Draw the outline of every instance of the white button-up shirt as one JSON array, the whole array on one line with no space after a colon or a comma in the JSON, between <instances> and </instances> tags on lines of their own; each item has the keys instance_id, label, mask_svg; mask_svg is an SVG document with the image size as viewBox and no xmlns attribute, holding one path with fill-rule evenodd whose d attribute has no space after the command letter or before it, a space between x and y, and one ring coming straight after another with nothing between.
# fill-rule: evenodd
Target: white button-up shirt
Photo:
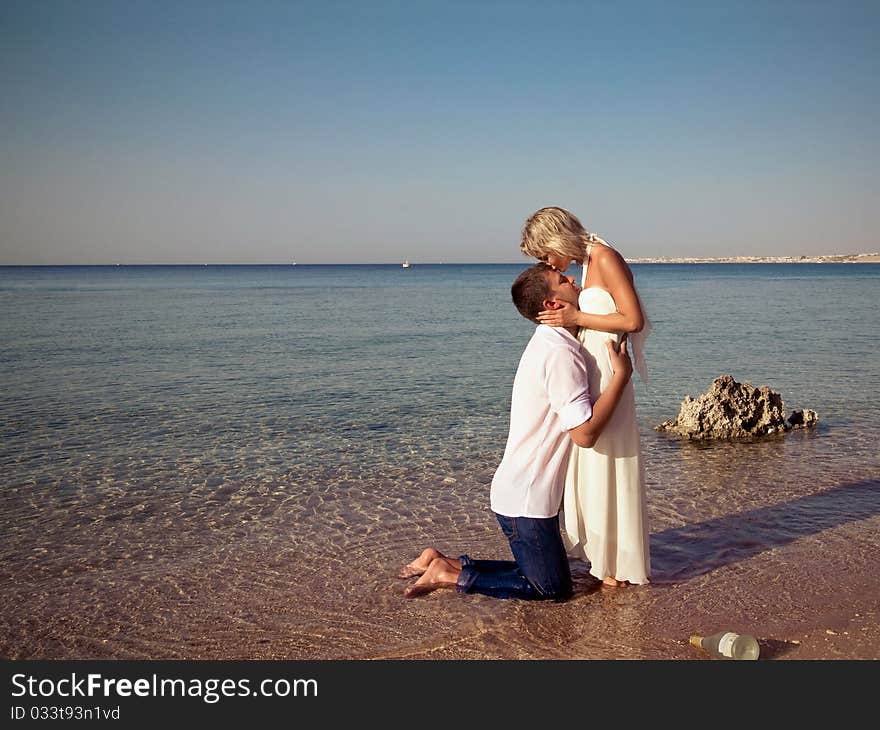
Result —
<instances>
[{"instance_id":1,"label":"white button-up shirt","mask_svg":"<svg viewBox=\"0 0 880 730\"><path fill-rule=\"evenodd\" d=\"M589 420L592 414L592 405L589 393L585 353L577 339L564 329L539 324L523 353L513 384L509 434L503 458L493 478L490 495L490 507L495 513L511 517L546 518L556 516L560 509L571 444L567 431Z\"/></svg>"}]
</instances>

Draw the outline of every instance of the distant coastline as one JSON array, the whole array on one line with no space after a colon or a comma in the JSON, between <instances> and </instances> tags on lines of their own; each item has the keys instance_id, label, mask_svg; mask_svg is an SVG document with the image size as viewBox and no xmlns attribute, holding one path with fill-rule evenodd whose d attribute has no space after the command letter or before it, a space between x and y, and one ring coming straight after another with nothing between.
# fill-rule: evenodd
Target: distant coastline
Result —
<instances>
[{"instance_id":1,"label":"distant coastline","mask_svg":"<svg viewBox=\"0 0 880 730\"><path fill-rule=\"evenodd\" d=\"M682 257L678 258L626 258L627 263L678 264L703 263L880 263L880 253L845 254L835 254L816 256L789 256L785 257L769 256L764 257L748 256L713 258Z\"/></svg>"},{"instance_id":2,"label":"distant coastline","mask_svg":"<svg viewBox=\"0 0 880 730\"><path fill-rule=\"evenodd\" d=\"M770 264L791 263L880 263L880 252L873 253L835 254L808 256L742 256L711 258L707 257L656 257L626 258L627 263L644 264L691 264L714 263L766 263ZM31 264L15 263L9 264L0 262L0 269L27 268L110 268L201 267L229 268L244 267L297 267L296 263L285 262L213 263L188 262L118 263L41 263ZM416 262L409 262L409 268L420 266L439 266L505 265L517 262ZM345 263L301 263L298 267L323 266L390 266L401 267L399 262L347 262Z\"/></svg>"}]
</instances>

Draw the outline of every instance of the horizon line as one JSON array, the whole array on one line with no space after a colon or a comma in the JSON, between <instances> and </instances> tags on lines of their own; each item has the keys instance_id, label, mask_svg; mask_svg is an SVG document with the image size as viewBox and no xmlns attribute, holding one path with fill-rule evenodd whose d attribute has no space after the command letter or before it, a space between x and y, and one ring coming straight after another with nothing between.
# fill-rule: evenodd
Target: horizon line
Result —
<instances>
[{"instance_id":1,"label":"horizon line","mask_svg":"<svg viewBox=\"0 0 880 730\"><path fill-rule=\"evenodd\" d=\"M845 253L792 256L740 256L706 257L683 256L679 257L635 257L623 259L630 264L732 263L840 263L859 262L864 259L876 258L878 261L863 261L867 263L880 263L880 252L865 252L861 253ZM0 263L0 268L32 268L87 267L105 267L109 268L161 266L166 267L206 267L261 266L284 267L311 266L394 266L404 268L400 262L379 261L381 262L350 262L342 263L320 262L305 263L289 262L174 262L102 263ZM465 262L416 262L408 262L409 269L418 266L446 266L515 265L521 263L513 261Z\"/></svg>"}]
</instances>

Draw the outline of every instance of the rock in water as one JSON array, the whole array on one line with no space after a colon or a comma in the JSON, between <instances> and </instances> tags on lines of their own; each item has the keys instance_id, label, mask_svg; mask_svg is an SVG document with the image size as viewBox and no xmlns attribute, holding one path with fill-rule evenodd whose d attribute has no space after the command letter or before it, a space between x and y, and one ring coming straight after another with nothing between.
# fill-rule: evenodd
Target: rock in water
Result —
<instances>
[{"instance_id":1,"label":"rock in water","mask_svg":"<svg viewBox=\"0 0 880 730\"><path fill-rule=\"evenodd\" d=\"M815 425L819 420L814 410L794 411L790 423L785 420L783 398L766 386L756 388L747 383L737 383L731 375L722 375L715 379L708 392L694 399L686 395L676 421L667 421L656 426L655 430L673 432L689 439L728 439L760 436L787 431L794 427L801 428Z\"/></svg>"},{"instance_id":2,"label":"rock in water","mask_svg":"<svg viewBox=\"0 0 880 730\"><path fill-rule=\"evenodd\" d=\"M817 425L818 421L818 416L815 410L808 409L804 409L802 410L794 410L788 420L788 421L792 429L809 428Z\"/></svg>"}]
</instances>

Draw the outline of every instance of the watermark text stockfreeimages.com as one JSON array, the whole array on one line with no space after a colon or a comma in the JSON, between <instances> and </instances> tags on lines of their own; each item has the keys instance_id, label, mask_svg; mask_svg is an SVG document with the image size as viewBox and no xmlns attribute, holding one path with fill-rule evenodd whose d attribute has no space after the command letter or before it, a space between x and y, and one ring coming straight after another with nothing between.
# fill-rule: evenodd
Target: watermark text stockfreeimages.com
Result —
<instances>
[{"instance_id":1,"label":"watermark text stockfreeimages.com","mask_svg":"<svg viewBox=\"0 0 880 730\"><path fill-rule=\"evenodd\" d=\"M67 676L57 679L36 677L22 673L12 675L12 698L90 698L99 697L107 699L135 697L185 697L200 698L207 703L215 703L224 697L254 697L258 698L277 697L318 697L318 684L316 679L304 679L268 678L260 680L221 678L190 678L186 679L161 677L153 673L150 677L126 678L105 677L99 673L78 674L74 672Z\"/></svg>"}]
</instances>

